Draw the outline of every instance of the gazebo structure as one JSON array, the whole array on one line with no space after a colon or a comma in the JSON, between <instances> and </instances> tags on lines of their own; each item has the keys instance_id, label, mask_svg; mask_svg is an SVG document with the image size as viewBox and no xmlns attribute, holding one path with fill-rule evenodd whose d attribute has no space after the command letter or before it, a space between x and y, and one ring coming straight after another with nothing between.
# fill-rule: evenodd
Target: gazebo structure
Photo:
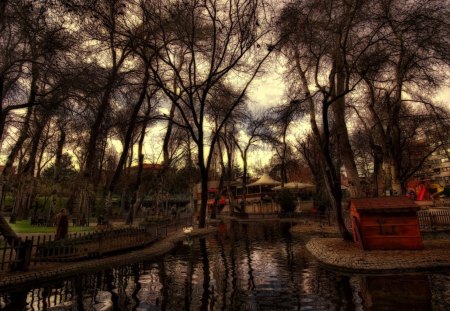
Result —
<instances>
[{"instance_id":1,"label":"gazebo structure","mask_svg":"<svg viewBox=\"0 0 450 311\"><path fill-rule=\"evenodd\" d=\"M284 184L284 188L288 189L299 190L304 189L308 189L315 188L315 186L314 184L298 182L289 182ZM281 185L272 188L272 190L280 190L282 189Z\"/></svg>"},{"instance_id":2,"label":"gazebo structure","mask_svg":"<svg viewBox=\"0 0 450 311\"><path fill-rule=\"evenodd\" d=\"M272 200L273 187L281 183L273 179L267 174L263 174L258 180L254 182L247 185L246 188L245 195L243 192L239 193L237 191L236 200L243 206L247 205L246 212L261 213L273 213L276 208L275 207Z\"/></svg>"},{"instance_id":3,"label":"gazebo structure","mask_svg":"<svg viewBox=\"0 0 450 311\"><path fill-rule=\"evenodd\" d=\"M353 235L355 243L365 250L409 250L422 249L423 247L417 214L420 207L411 200L405 197L379 197L377 198L371 198L351 199L350 204L350 213Z\"/></svg>"},{"instance_id":4,"label":"gazebo structure","mask_svg":"<svg viewBox=\"0 0 450 311\"><path fill-rule=\"evenodd\" d=\"M267 195L271 192L273 187L278 185L281 184L281 183L273 179L267 174L263 174L258 180L252 183L247 185L247 194L246 198L251 200L252 198L256 198L259 200L263 199Z\"/></svg>"},{"instance_id":5,"label":"gazebo structure","mask_svg":"<svg viewBox=\"0 0 450 311\"><path fill-rule=\"evenodd\" d=\"M252 183L247 185L247 187L258 186L264 185L267 186L273 186L281 184L282 183L273 179L267 174L265 173L256 181Z\"/></svg>"}]
</instances>

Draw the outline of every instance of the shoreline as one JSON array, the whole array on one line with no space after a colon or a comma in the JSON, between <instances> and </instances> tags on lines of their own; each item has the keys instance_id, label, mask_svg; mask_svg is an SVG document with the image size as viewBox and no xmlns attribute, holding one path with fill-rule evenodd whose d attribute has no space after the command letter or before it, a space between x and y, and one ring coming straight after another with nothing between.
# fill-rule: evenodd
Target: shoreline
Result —
<instances>
[{"instance_id":1,"label":"shoreline","mask_svg":"<svg viewBox=\"0 0 450 311\"><path fill-rule=\"evenodd\" d=\"M323 265L331 269L346 273L375 274L385 274L408 273L443 270L450 269L450 241L445 239L437 240L423 240L424 250L377 250L365 251L361 249L354 243L344 241L340 238L318 238L316 237L309 240L306 244L306 249Z\"/></svg>"},{"instance_id":2,"label":"shoreline","mask_svg":"<svg viewBox=\"0 0 450 311\"><path fill-rule=\"evenodd\" d=\"M0 276L0 292L9 291L14 290L10 287L31 287L38 282L44 283L74 276L78 274L84 274L105 269L128 264L132 264L137 262L150 260L163 255L171 251L175 248L177 243L182 241L186 238L193 237L197 237L217 232L217 227L211 227L202 229L195 228L191 233L177 232L171 233L163 239L155 242L151 245L145 248L121 254L101 258L70 263L52 263L38 267L29 271L8 273Z\"/></svg>"}]
</instances>

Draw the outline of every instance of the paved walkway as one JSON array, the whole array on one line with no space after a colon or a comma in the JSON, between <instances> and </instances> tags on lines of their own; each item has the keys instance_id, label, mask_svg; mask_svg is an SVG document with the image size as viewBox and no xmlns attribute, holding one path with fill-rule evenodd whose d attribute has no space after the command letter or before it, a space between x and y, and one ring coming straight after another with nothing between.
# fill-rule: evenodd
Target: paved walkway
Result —
<instances>
[{"instance_id":1,"label":"paved walkway","mask_svg":"<svg viewBox=\"0 0 450 311\"><path fill-rule=\"evenodd\" d=\"M316 222L309 221L305 221L294 226L290 229L291 233L295 235L302 234L317 234L338 235L339 233L337 229L335 224L329 226L327 222L325 222L321 225L320 223Z\"/></svg>"},{"instance_id":2,"label":"paved walkway","mask_svg":"<svg viewBox=\"0 0 450 311\"><path fill-rule=\"evenodd\" d=\"M217 227L211 227L206 229L194 229L191 233L186 233L179 231L171 233L164 239L156 242L147 248L130 252L124 254L98 259L96 259L73 263L53 263L46 265L40 265L27 272L15 272L2 275L0 281L0 291L10 290L12 286L16 287L23 286L29 286L36 285L36 282L44 282L51 281L96 271L103 269L152 259L156 257L164 254L170 251L175 247L176 243L183 240L189 236L198 236L208 234L217 231Z\"/></svg>"},{"instance_id":3,"label":"paved walkway","mask_svg":"<svg viewBox=\"0 0 450 311\"><path fill-rule=\"evenodd\" d=\"M377 273L408 272L414 272L441 269L450 269L450 240L446 239L434 240L424 240L424 250L405 250L365 251L356 246L353 242L346 242L339 238L313 238L305 245L310 253L325 265L338 270L350 272L366 273L368 274Z\"/></svg>"}]
</instances>

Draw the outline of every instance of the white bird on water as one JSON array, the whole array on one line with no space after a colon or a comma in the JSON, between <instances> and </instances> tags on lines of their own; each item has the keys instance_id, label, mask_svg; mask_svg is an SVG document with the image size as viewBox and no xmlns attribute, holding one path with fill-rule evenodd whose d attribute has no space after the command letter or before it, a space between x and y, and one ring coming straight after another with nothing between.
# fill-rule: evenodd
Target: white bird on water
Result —
<instances>
[{"instance_id":1,"label":"white bird on water","mask_svg":"<svg viewBox=\"0 0 450 311\"><path fill-rule=\"evenodd\" d=\"M191 226L187 227L183 227L183 232L186 233L191 233L193 231L193 227Z\"/></svg>"}]
</instances>

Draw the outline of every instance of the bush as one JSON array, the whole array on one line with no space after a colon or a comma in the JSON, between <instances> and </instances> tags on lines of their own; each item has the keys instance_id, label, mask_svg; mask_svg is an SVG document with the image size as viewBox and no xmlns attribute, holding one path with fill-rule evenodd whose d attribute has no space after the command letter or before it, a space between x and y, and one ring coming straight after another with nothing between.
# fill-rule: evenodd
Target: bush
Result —
<instances>
[{"instance_id":1,"label":"bush","mask_svg":"<svg viewBox=\"0 0 450 311\"><path fill-rule=\"evenodd\" d=\"M279 194L278 198L278 202L280 206L283 213L289 213L294 212L296 205L296 201L295 197L292 192L286 189L282 189Z\"/></svg>"}]
</instances>

